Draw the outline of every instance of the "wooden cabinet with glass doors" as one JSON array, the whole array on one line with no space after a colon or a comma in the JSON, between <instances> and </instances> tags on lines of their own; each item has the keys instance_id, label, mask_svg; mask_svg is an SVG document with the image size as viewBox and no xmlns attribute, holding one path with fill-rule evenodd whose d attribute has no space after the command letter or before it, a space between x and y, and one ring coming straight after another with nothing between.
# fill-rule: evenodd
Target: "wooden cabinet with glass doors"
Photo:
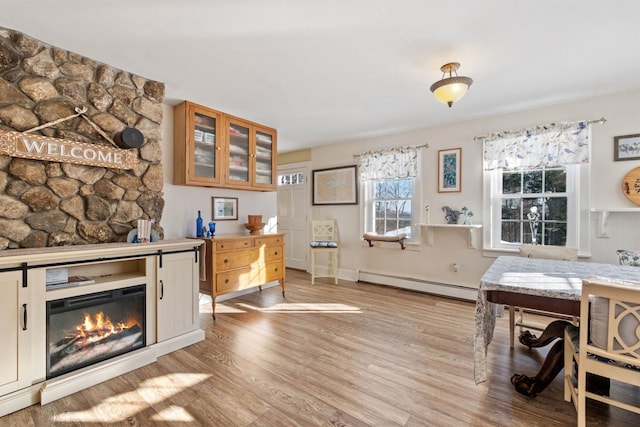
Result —
<instances>
[{"instance_id":1,"label":"wooden cabinet with glass doors","mask_svg":"<svg viewBox=\"0 0 640 427\"><path fill-rule=\"evenodd\" d=\"M221 159L221 146L223 138L223 126L222 113L193 103L185 102L174 106L174 184L179 185L212 186L219 186L222 182Z\"/></svg>"},{"instance_id":2,"label":"wooden cabinet with glass doors","mask_svg":"<svg viewBox=\"0 0 640 427\"><path fill-rule=\"evenodd\" d=\"M186 101L174 107L174 184L228 188L264 191L276 191L276 144L277 130Z\"/></svg>"},{"instance_id":3,"label":"wooden cabinet with glass doors","mask_svg":"<svg viewBox=\"0 0 640 427\"><path fill-rule=\"evenodd\" d=\"M275 160L276 144L276 130L231 116L226 116L226 127L228 134L228 153L227 170L225 176L225 181L228 186L238 188L248 188L266 191L275 190L275 178L276 164Z\"/></svg>"}]
</instances>

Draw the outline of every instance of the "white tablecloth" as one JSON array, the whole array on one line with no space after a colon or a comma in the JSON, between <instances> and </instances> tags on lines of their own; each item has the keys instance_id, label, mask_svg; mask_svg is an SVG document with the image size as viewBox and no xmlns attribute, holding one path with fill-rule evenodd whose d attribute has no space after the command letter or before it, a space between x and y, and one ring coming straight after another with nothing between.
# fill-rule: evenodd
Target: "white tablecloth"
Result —
<instances>
[{"instance_id":1,"label":"white tablecloth","mask_svg":"<svg viewBox=\"0 0 640 427\"><path fill-rule=\"evenodd\" d=\"M495 326L496 313L503 307L487 301L486 294L488 290L497 290L562 299L580 300L582 280L589 277L596 276L627 281L640 282L640 268L615 264L606 264L582 262L575 262L529 258L514 256L502 256L497 258L481 279L476 305L476 327L474 343L474 377L477 384L487 380L487 369L486 360L487 348L492 339Z\"/></svg>"}]
</instances>

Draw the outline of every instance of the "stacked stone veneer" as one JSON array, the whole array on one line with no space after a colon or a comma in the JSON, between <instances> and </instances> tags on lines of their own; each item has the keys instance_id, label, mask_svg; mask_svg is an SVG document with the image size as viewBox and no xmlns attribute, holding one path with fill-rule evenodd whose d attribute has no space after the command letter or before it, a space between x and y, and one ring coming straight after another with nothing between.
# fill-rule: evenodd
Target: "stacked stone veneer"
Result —
<instances>
[{"instance_id":1,"label":"stacked stone veneer","mask_svg":"<svg viewBox=\"0 0 640 427\"><path fill-rule=\"evenodd\" d=\"M130 230L137 225L137 220L151 218L156 220L155 230L163 237L160 221L164 205L161 142L162 104L165 84L146 79L68 51L49 45L16 31L0 27L0 129L20 132L74 114L76 107L88 107L86 115L110 137L128 127L136 128L144 134L144 144L138 149L139 163L134 170L111 169L46 161L29 160L0 155L0 249L125 241ZM78 117L33 133L51 137L111 146L85 119Z\"/></svg>"}]
</instances>

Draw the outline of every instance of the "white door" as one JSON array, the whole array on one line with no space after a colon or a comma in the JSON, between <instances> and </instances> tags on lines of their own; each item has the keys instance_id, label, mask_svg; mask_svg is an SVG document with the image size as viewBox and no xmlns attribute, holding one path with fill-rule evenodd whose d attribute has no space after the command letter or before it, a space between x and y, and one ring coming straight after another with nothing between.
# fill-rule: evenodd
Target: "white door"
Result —
<instances>
[{"instance_id":1,"label":"white door","mask_svg":"<svg viewBox=\"0 0 640 427\"><path fill-rule=\"evenodd\" d=\"M310 176L310 168L308 163L286 164L278 168L278 232L285 233L286 252L285 250L285 266L306 271L308 267L309 240L308 223Z\"/></svg>"}]
</instances>

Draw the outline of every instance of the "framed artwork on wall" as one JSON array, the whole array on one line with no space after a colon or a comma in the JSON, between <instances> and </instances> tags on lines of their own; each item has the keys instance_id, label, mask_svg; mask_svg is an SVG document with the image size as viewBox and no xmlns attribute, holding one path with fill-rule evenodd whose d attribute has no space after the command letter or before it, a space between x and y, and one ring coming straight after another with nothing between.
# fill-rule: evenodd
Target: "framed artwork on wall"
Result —
<instances>
[{"instance_id":1,"label":"framed artwork on wall","mask_svg":"<svg viewBox=\"0 0 640 427\"><path fill-rule=\"evenodd\" d=\"M313 205L349 205L358 204L357 177L357 165L346 166L327 169L312 170L313 188Z\"/></svg>"},{"instance_id":2,"label":"framed artwork on wall","mask_svg":"<svg viewBox=\"0 0 640 427\"><path fill-rule=\"evenodd\" d=\"M238 220L238 198L224 197L215 197L215 195L212 199L212 213L213 211L212 220Z\"/></svg>"},{"instance_id":3,"label":"framed artwork on wall","mask_svg":"<svg viewBox=\"0 0 640 427\"><path fill-rule=\"evenodd\" d=\"M438 150L438 192L461 192L461 148Z\"/></svg>"},{"instance_id":4,"label":"framed artwork on wall","mask_svg":"<svg viewBox=\"0 0 640 427\"><path fill-rule=\"evenodd\" d=\"M636 160L640 159L640 134L632 134L634 135L614 136L614 161L631 160Z\"/></svg>"}]
</instances>

